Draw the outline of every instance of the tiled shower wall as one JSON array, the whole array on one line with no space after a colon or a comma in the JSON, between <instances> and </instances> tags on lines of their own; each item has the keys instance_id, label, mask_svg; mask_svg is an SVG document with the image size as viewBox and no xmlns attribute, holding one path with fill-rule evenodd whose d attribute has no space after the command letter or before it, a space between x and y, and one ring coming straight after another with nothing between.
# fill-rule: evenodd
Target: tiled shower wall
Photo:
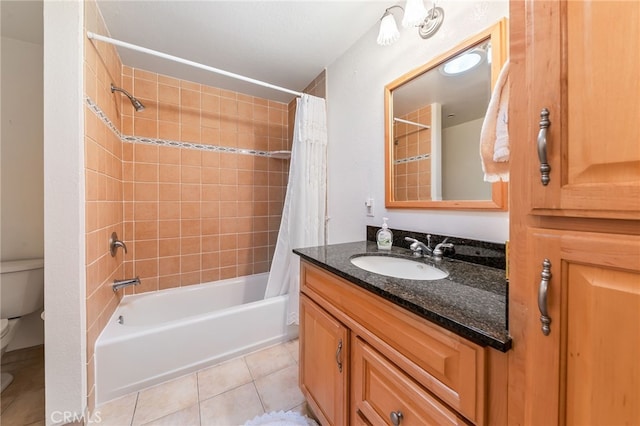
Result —
<instances>
[{"instance_id":1,"label":"tiled shower wall","mask_svg":"<svg viewBox=\"0 0 640 426\"><path fill-rule=\"evenodd\" d=\"M115 309L119 301L119 296L111 290L111 285L114 279L122 277L124 271L122 251L115 258L109 255L109 237L114 230L120 237L123 233L123 219L122 152L123 144L120 139L85 103L84 117L85 121L85 201L86 255L86 284L87 382L89 411L93 412L94 376L94 346L97 338ZM93 101L104 113L116 128L120 128L120 98L113 95L110 91L110 83L120 84L121 76L121 63L114 46L103 43L94 43L85 38L84 49L84 83L85 95ZM85 30L103 34L108 33L95 2L88 0L85 4Z\"/></svg>"},{"instance_id":2,"label":"tiled shower wall","mask_svg":"<svg viewBox=\"0 0 640 426\"><path fill-rule=\"evenodd\" d=\"M116 49L111 45L86 39L84 59L85 109L86 253L86 286L88 409L94 411L94 343L114 311L123 292L113 293L111 285L115 279L139 275L143 284L135 288L136 293L268 271L275 246L286 188L289 160L269 158L264 152L290 149L296 105L295 99L287 105L122 66ZM85 30L109 35L95 1L85 1ZM111 94L110 83L130 91L146 105L146 111L136 113L127 99L120 93ZM326 83L324 70L304 91L315 96L325 97ZM127 245L128 253L118 250L116 257L111 257L108 248L109 237L114 230ZM120 136L138 136L138 142L122 141ZM175 141L188 146L176 147Z\"/></svg>"},{"instance_id":3,"label":"tiled shower wall","mask_svg":"<svg viewBox=\"0 0 640 426\"><path fill-rule=\"evenodd\" d=\"M164 145L136 142L123 144L124 239L130 249L125 259L125 277L139 276L142 284L126 291L139 293L264 272L268 272L277 237L286 188L289 160L268 157L266 151L289 150L287 104L280 103L173 78L141 70L123 67L122 86L147 106L143 112L136 112L128 102L122 104L122 134L143 138L159 139ZM165 144L169 141L187 142L199 147L177 147ZM223 152L227 147L248 152Z\"/></svg>"},{"instance_id":4,"label":"tiled shower wall","mask_svg":"<svg viewBox=\"0 0 640 426\"><path fill-rule=\"evenodd\" d=\"M431 129L421 128L417 126L400 122L394 122L394 193L396 201L431 200L431 157L424 157L431 154ZM407 114L402 119L426 125L431 125L431 104L420 109Z\"/></svg>"}]
</instances>

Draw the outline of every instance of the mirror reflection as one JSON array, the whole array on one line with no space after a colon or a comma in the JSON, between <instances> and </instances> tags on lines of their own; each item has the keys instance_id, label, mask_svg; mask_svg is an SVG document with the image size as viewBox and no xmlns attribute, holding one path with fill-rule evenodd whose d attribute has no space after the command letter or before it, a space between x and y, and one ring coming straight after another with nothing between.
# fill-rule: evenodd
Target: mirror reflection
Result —
<instances>
[{"instance_id":1,"label":"mirror reflection","mask_svg":"<svg viewBox=\"0 0 640 426\"><path fill-rule=\"evenodd\" d=\"M492 82L497 76L504 60L500 34L502 21L495 26L470 40L422 69L414 71L387 86L387 207L479 208L492 209L503 209L506 205L504 184L493 184L484 182L479 153L480 133L491 94Z\"/></svg>"}]
</instances>

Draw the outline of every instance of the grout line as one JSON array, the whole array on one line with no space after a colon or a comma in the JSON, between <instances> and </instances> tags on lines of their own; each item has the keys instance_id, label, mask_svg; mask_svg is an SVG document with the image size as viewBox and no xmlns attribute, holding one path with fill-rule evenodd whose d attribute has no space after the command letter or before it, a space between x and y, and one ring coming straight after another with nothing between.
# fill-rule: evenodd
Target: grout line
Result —
<instances>
[{"instance_id":1,"label":"grout line","mask_svg":"<svg viewBox=\"0 0 640 426\"><path fill-rule=\"evenodd\" d=\"M136 400L134 405L134 409L132 415L130 423L130 426L133 426L133 423L137 409L137 407L139 399L140 392L137 392L136 395Z\"/></svg>"},{"instance_id":2,"label":"grout line","mask_svg":"<svg viewBox=\"0 0 640 426\"><path fill-rule=\"evenodd\" d=\"M260 402L263 410L263 413L266 413L266 407L263 400L261 395L257 388L257 386L254 379L254 381L252 383L254 390L259 399Z\"/></svg>"},{"instance_id":3,"label":"grout line","mask_svg":"<svg viewBox=\"0 0 640 426\"><path fill-rule=\"evenodd\" d=\"M200 388L199 383L200 379L199 374L202 369L195 372L196 380L196 402L198 413L198 426L201 426L202 421L201 416L200 395Z\"/></svg>"},{"instance_id":4,"label":"grout line","mask_svg":"<svg viewBox=\"0 0 640 426\"><path fill-rule=\"evenodd\" d=\"M122 142L135 143L139 143L158 146L165 146L205 151L250 155L269 158L272 158L270 151L266 151L250 149L211 145L200 143L193 143L147 137L142 137L126 135L122 134L115 126L107 116L92 99L86 96L85 101L91 110Z\"/></svg>"}]
</instances>

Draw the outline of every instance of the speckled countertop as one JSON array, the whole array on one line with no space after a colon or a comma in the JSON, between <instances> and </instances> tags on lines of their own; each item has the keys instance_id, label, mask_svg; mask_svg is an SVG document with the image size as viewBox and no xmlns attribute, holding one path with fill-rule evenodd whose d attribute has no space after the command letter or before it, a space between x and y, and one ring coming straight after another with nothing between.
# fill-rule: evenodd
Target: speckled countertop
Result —
<instances>
[{"instance_id":1,"label":"speckled countertop","mask_svg":"<svg viewBox=\"0 0 640 426\"><path fill-rule=\"evenodd\" d=\"M411 258L411 252L405 248L393 247L391 252L379 251L375 242L357 242L298 249L292 250L307 261L337 275L414 313L482 346L488 346L504 352L511 348L511 341L507 329L507 287L504 270L447 258L437 264L438 268L448 271L450 275L444 279L429 281L420 281L394 278L368 272L353 265L350 261L352 257L365 254L383 254ZM423 263L434 264L429 258L423 258Z\"/></svg>"}]
</instances>

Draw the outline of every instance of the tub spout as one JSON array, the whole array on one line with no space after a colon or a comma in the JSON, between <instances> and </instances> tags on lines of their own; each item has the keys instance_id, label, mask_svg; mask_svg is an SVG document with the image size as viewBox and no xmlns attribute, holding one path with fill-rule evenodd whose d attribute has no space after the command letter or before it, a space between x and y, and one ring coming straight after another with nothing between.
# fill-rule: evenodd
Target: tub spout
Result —
<instances>
[{"instance_id":1,"label":"tub spout","mask_svg":"<svg viewBox=\"0 0 640 426\"><path fill-rule=\"evenodd\" d=\"M140 280L139 277L135 277L137 278L118 280L114 280L114 282L112 286L114 292L118 291L121 288L140 284Z\"/></svg>"}]
</instances>

